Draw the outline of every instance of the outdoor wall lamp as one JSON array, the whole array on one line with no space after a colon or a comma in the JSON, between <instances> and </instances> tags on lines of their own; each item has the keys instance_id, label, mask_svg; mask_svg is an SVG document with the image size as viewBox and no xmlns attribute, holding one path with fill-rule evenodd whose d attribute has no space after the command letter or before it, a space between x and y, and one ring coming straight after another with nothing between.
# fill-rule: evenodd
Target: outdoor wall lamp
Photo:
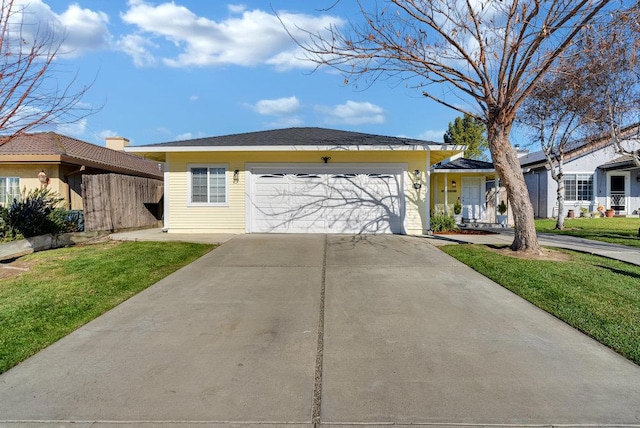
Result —
<instances>
[{"instance_id":1,"label":"outdoor wall lamp","mask_svg":"<svg viewBox=\"0 0 640 428\"><path fill-rule=\"evenodd\" d=\"M43 169L39 174L38 172L38 179L40 183L40 187L42 188L46 188L50 181L47 175Z\"/></svg>"},{"instance_id":2,"label":"outdoor wall lamp","mask_svg":"<svg viewBox=\"0 0 640 428\"><path fill-rule=\"evenodd\" d=\"M328 161L332 158L330 157L326 156L321 158L325 164L329 162Z\"/></svg>"},{"instance_id":3,"label":"outdoor wall lamp","mask_svg":"<svg viewBox=\"0 0 640 428\"><path fill-rule=\"evenodd\" d=\"M238 183L239 181L239 170L237 169L235 169L233 175L233 181L234 183Z\"/></svg>"},{"instance_id":4,"label":"outdoor wall lamp","mask_svg":"<svg viewBox=\"0 0 640 428\"><path fill-rule=\"evenodd\" d=\"M420 172L417 168L415 171L414 169L414 174L415 178L419 178L420 176Z\"/></svg>"},{"instance_id":5,"label":"outdoor wall lamp","mask_svg":"<svg viewBox=\"0 0 640 428\"><path fill-rule=\"evenodd\" d=\"M457 184L455 180L452 180L451 184L454 189L457 187Z\"/></svg>"}]
</instances>

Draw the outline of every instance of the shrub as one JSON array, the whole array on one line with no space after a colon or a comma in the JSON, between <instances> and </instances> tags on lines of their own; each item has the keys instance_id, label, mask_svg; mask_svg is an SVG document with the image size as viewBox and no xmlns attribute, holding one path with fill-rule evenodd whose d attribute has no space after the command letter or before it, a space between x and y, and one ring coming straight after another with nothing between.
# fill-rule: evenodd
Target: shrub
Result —
<instances>
[{"instance_id":1,"label":"shrub","mask_svg":"<svg viewBox=\"0 0 640 428\"><path fill-rule=\"evenodd\" d=\"M57 193L45 188L46 189L36 189L23 196L22 201L14 200L8 210L6 222L13 237L18 233L25 237L29 237L51 233L56 234L61 233L64 229L64 223L60 214L54 214L58 210L63 211L58 206L64 201Z\"/></svg>"},{"instance_id":2,"label":"shrub","mask_svg":"<svg viewBox=\"0 0 640 428\"><path fill-rule=\"evenodd\" d=\"M442 214L437 214L431 217L431 229L435 232L443 232L457 229L456 223L454 218L448 215Z\"/></svg>"},{"instance_id":3,"label":"shrub","mask_svg":"<svg viewBox=\"0 0 640 428\"><path fill-rule=\"evenodd\" d=\"M500 215L504 215L507 210L507 206L504 201L501 201L499 205L498 206L498 210L500 214Z\"/></svg>"},{"instance_id":4,"label":"shrub","mask_svg":"<svg viewBox=\"0 0 640 428\"><path fill-rule=\"evenodd\" d=\"M460 200L457 200L454 205L453 207L454 213L455 215L459 215L462 211L462 206Z\"/></svg>"}]
</instances>

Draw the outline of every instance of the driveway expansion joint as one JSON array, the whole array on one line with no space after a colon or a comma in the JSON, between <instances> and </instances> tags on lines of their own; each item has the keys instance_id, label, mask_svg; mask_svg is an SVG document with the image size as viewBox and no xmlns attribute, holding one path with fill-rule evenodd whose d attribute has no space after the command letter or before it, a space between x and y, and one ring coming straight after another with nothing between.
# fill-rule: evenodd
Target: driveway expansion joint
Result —
<instances>
[{"instance_id":1,"label":"driveway expansion joint","mask_svg":"<svg viewBox=\"0 0 640 428\"><path fill-rule=\"evenodd\" d=\"M322 389L323 352L324 330L325 305L326 285L326 272L327 262L328 240L327 235L324 235L324 241L323 260L321 278L321 284L319 310L316 357L314 380L314 388L312 410L312 421L315 428L320 424Z\"/></svg>"}]
</instances>

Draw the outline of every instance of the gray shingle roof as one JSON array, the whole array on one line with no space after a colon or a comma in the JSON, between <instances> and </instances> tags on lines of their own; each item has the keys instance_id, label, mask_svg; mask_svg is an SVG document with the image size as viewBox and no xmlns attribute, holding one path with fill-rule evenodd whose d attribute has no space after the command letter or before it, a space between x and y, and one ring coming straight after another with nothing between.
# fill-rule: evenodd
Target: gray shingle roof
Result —
<instances>
[{"instance_id":1,"label":"gray shingle roof","mask_svg":"<svg viewBox=\"0 0 640 428\"><path fill-rule=\"evenodd\" d=\"M3 155L42 155L65 156L81 166L86 162L91 162L109 171L122 172L134 175L143 175L161 179L164 176L157 163L132 154L110 149L52 132L21 134L4 141L0 141L0 161Z\"/></svg>"},{"instance_id":2,"label":"gray shingle roof","mask_svg":"<svg viewBox=\"0 0 640 428\"><path fill-rule=\"evenodd\" d=\"M477 160L461 158L459 158L449 162L436 165L433 169L436 170L442 169L449 170L494 170L494 165L490 162L488 162Z\"/></svg>"},{"instance_id":3,"label":"gray shingle roof","mask_svg":"<svg viewBox=\"0 0 640 428\"><path fill-rule=\"evenodd\" d=\"M401 137L394 137L322 128L308 127L301 127L253 132L188 140L146 145L143 147L178 147L217 146L221 147L228 146L271 146L320 145L347 146L357 145L366 146L395 146L442 145L439 143Z\"/></svg>"}]
</instances>

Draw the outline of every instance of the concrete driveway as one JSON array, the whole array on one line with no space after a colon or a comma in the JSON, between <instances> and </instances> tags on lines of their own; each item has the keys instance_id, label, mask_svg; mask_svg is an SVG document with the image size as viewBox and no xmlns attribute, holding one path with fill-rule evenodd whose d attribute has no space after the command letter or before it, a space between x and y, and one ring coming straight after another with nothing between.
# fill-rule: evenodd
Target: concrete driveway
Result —
<instances>
[{"instance_id":1,"label":"concrete driveway","mask_svg":"<svg viewBox=\"0 0 640 428\"><path fill-rule=\"evenodd\" d=\"M401 425L458 426L481 425L615 425L640 426L640 368L500 287L431 246L425 239L399 236L249 235L239 236L80 329L0 377L0 426L93 426L286 425Z\"/></svg>"}]
</instances>

